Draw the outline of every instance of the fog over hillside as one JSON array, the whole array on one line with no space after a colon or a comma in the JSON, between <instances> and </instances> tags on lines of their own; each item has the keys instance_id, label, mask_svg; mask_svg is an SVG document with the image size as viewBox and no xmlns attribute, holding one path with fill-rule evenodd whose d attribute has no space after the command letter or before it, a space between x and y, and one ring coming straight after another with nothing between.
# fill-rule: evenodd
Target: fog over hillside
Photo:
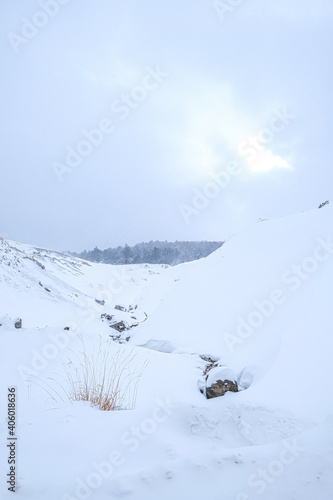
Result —
<instances>
[{"instance_id":1,"label":"fog over hillside","mask_svg":"<svg viewBox=\"0 0 333 500\"><path fill-rule=\"evenodd\" d=\"M147 243L139 243L132 247L125 245L124 247L110 248L102 250L96 247L90 251L85 250L80 253L72 253L72 255L95 262L99 262L119 265L124 264L135 264L142 263L175 265L199 259L207 256L223 245L223 242L169 242L151 241Z\"/></svg>"}]
</instances>

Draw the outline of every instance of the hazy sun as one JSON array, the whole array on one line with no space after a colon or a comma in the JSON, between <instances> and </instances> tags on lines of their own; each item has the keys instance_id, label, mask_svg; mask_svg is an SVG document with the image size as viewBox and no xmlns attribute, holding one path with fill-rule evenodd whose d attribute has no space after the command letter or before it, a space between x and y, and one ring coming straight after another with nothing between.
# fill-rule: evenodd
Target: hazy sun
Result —
<instances>
[{"instance_id":1,"label":"hazy sun","mask_svg":"<svg viewBox=\"0 0 333 500\"><path fill-rule=\"evenodd\" d=\"M266 171L270 170L274 168L290 168L290 165L278 155L274 155L272 151L268 150L263 151L259 152L255 160L250 163L250 167L253 171L258 172Z\"/></svg>"},{"instance_id":2,"label":"hazy sun","mask_svg":"<svg viewBox=\"0 0 333 500\"><path fill-rule=\"evenodd\" d=\"M271 150L265 148L263 144L261 144L256 136L251 136L246 139L239 147L239 152L245 159L251 170L255 172L261 172L268 171L275 168L290 168L288 162L279 156L274 154Z\"/></svg>"}]
</instances>

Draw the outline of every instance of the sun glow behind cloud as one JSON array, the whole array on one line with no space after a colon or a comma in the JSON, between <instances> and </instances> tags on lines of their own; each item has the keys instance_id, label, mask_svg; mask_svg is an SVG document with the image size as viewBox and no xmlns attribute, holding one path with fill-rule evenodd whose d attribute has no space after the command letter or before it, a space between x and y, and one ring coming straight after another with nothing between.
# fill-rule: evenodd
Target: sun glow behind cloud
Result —
<instances>
[{"instance_id":1,"label":"sun glow behind cloud","mask_svg":"<svg viewBox=\"0 0 333 500\"><path fill-rule=\"evenodd\" d=\"M231 90L227 85L215 84L203 80L197 83L197 87L190 92L187 86L178 96L176 114L178 112L177 127L171 127L169 132L173 146L177 156L178 170L185 172L187 183L189 178L196 179L205 179L217 170L222 168L223 164L234 159L234 155L237 150L237 145L242 134L251 128L252 122L237 106Z\"/></svg>"},{"instance_id":2,"label":"sun glow behind cloud","mask_svg":"<svg viewBox=\"0 0 333 500\"><path fill-rule=\"evenodd\" d=\"M290 139L286 130L296 117L287 106L274 103L254 113L250 113L248 109L244 111L234 94L231 87L225 83L211 83L203 77L196 82L196 86L190 89L186 86L176 93L172 99L163 99L167 104L165 125L170 120L168 127L163 126L163 138L167 137L169 148L172 153L172 168L178 184L191 184L207 182L214 173L223 169L228 162L237 161L241 163L243 167L241 177L247 179L246 171L257 174L280 169L290 169Z\"/></svg>"},{"instance_id":3,"label":"sun glow behind cloud","mask_svg":"<svg viewBox=\"0 0 333 500\"><path fill-rule=\"evenodd\" d=\"M250 169L255 172L265 172L273 169L280 168L286 169L291 167L289 163L278 155L276 155L269 149L260 143L258 136L250 136L242 142L239 147L239 153L245 160Z\"/></svg>"}]
</instances>

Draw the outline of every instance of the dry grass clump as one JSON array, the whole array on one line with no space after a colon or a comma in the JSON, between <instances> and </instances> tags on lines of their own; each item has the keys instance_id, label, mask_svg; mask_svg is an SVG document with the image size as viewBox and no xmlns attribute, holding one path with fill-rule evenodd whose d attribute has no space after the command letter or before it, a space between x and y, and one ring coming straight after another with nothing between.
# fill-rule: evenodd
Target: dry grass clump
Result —
<instances>
[{"instance_id":1,"label":"dry grass clump","mask_svg":"<svg viewBox=\"0 0 333 500\"><path fill-rule=\"evenodd\" d=\"M133 348L130 352L127 348L119 347L115 354L112 354L114 346L110 339L105 342L100 336L98 346L93 347L89 353L81 335L76 335L82 344L82 350L77 352L69 348L71 354L63 364L66 378L61 377L59 373L47 378L48 382L34 375L29 375L27 380L29 391L31 382L46 392L53 401L64 401L69 400L73 402L79 401L88 402L93 406L103 411L109 411L131 409L135 408L138 386L139 382L148 363L146 360L139 371L132 371L131 365L136 357Z\"/></svg>"},{"instance_id":2,"label":"dry grass clump","mask_svg":"<svg viewBox=\"0 0 333 500\"><path fill-rule=\"evenodd\" d=\"M64 365L67 377L67 381L69 388L65 390L68 397L71 401L85 401L103 411L111 411L121 409L131 409L135 407L138 385L141 377L146 367L147 362L144 364L139 373L131 371L131 364L136 356L133 352L133 350L128 353L126 349L119 349L113 356L109 349L111 342L107 341L103 347L101 336L97 349L95 346L89 354L81 336L82 351L77 354L72 351L76 359L76 363L71 358Z\"/></svg>"}]
</instances>

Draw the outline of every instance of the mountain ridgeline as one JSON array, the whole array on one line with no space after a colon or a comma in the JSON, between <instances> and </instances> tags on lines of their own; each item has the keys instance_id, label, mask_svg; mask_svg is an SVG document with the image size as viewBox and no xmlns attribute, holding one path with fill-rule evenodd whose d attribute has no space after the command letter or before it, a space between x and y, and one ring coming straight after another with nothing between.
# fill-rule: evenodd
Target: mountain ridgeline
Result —
<instances>
[{"instance_id":1,"label":"mountain ridgeline","mask_svg":"<svg viewBox=\"0 0 333 500\"><path fill-rule=\"evenodd\" d=\"M139 243L132 247L127 245L102 250L97 247L89 251L85 250L80 253L71 252L72 255L89 261L105 263L117 265L128 264L139 264L143 263L154 264L167 264L173 266L182 263L199 259L207 256L222 246L224 242L212 242L206 241L194 242L190 241L180 242L169 242L151 241L147 243Z\"/></svg>"}]
</instances>

